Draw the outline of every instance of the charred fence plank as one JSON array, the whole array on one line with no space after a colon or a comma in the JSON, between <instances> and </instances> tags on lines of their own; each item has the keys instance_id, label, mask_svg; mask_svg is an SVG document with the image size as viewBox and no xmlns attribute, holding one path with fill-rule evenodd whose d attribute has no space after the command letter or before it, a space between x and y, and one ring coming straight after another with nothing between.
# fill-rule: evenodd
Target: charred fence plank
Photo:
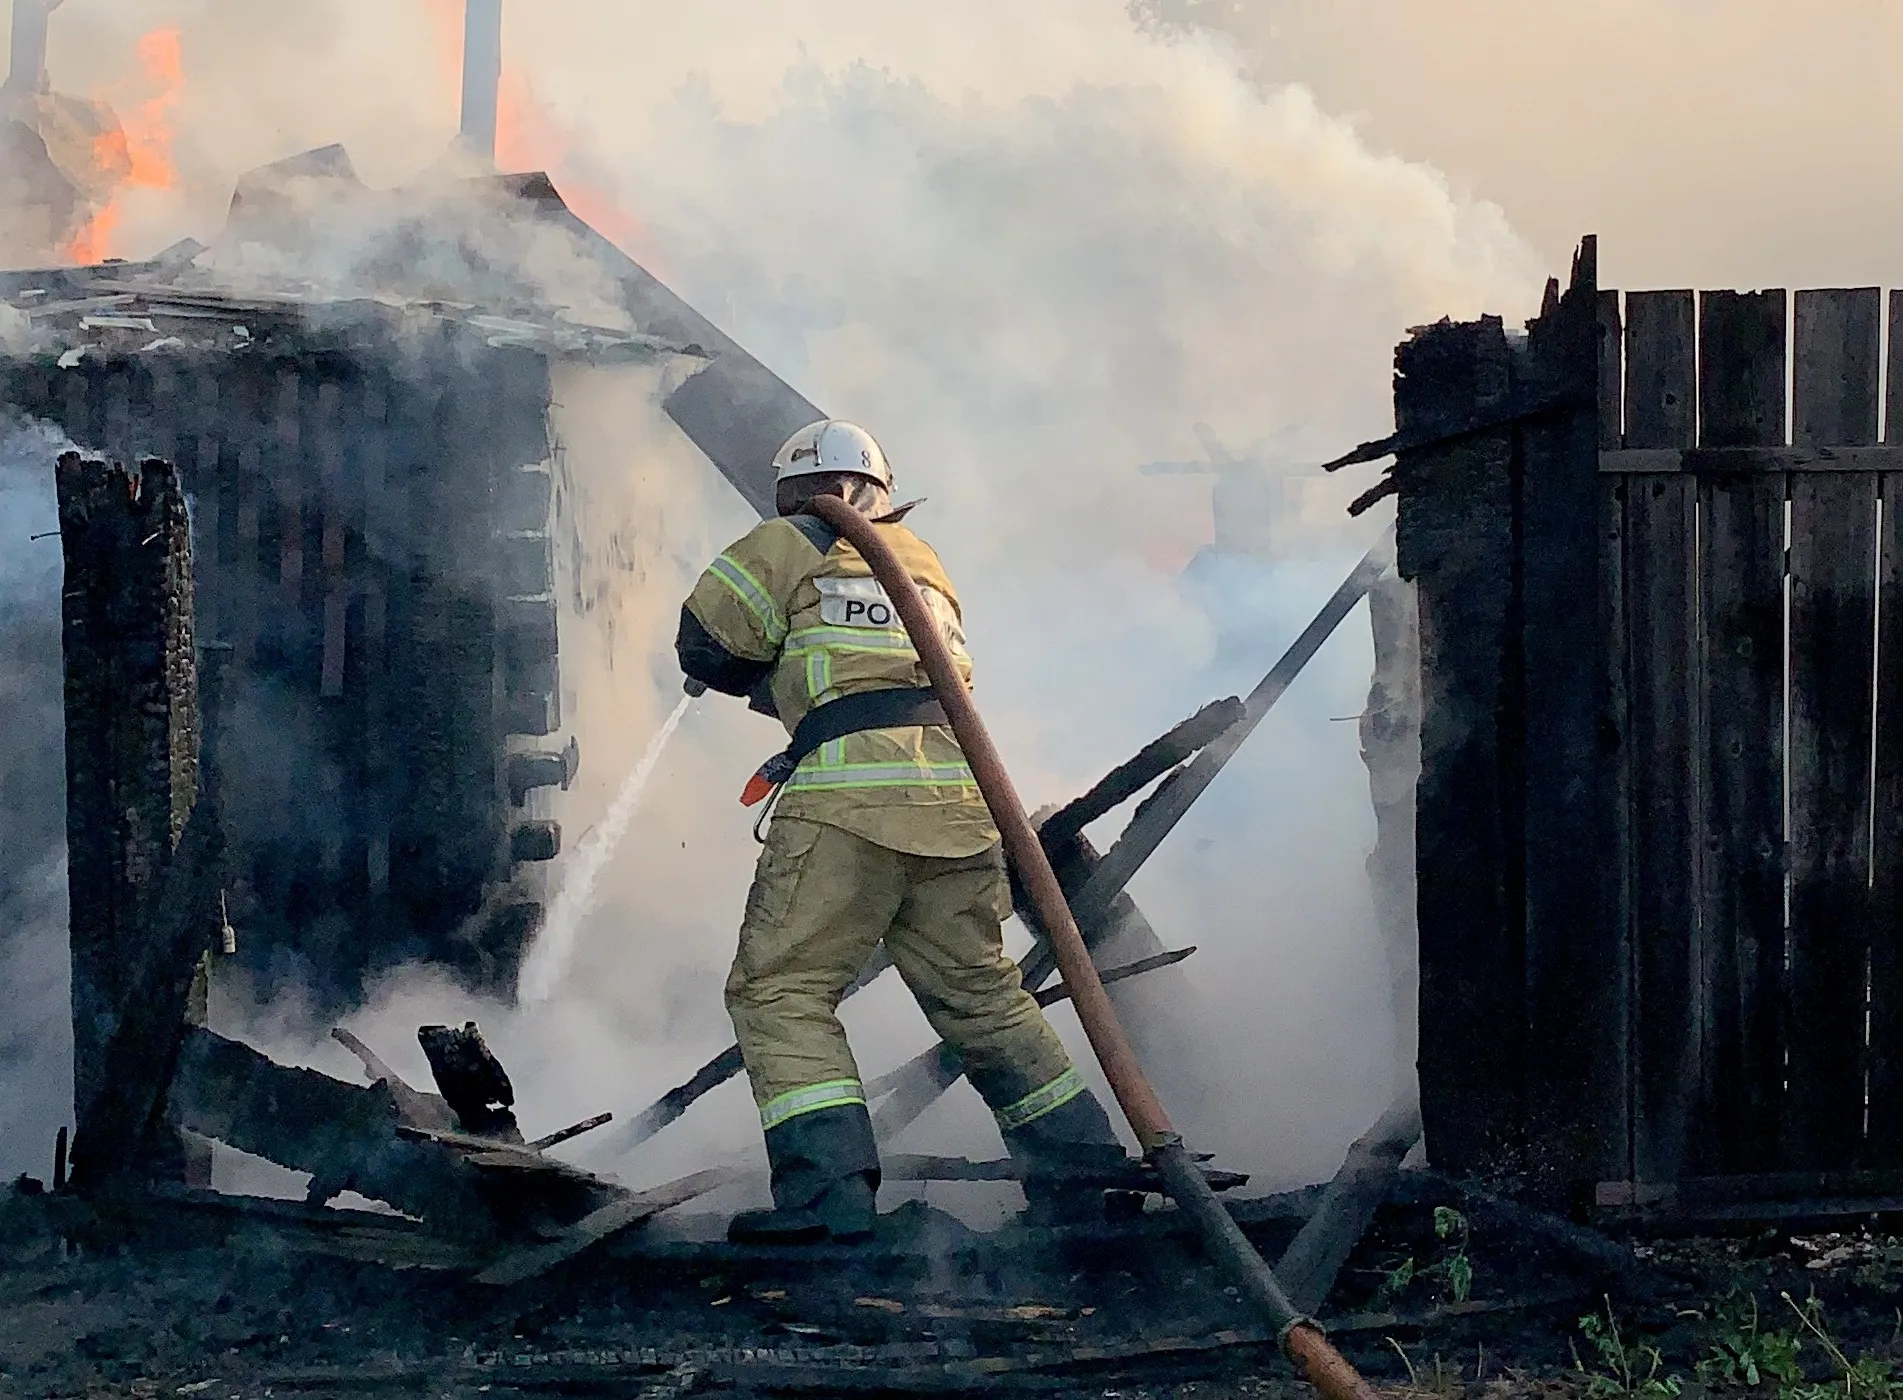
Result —
<instances>
[{"instance_id":1,"label":"charred fence plank","mask_svg":"<svg viewBox=\"0 0 1903 1400\"><path fill-rule=\"evenodd\" d=\"M1703 710L1706 720L1703 791L1703 871L1699 897L1706 1001L1697 1123L1687 1169L1699 1173L1766 1170L1775 1160L1783 1092L1784 833L1783 828L1784 538L1785 482L1778 476L1730 475L1701 480L1698 489L1702 516Z\"/></svg>"},{"instance_id":2,"label":"charred fence plank","mask_svg":"<svg viewBox=\"0 0 1903 1400\"><path fill-rule=\"evenodd\" d=\"M1623 542L1625 561L1626 824L1629 857L1629 1066L1633 1172L1640 1180L1673 1172L1683 1150L1690 1107L1686 1071L1696 1080L1700 1034L1693 1016L1692 941L1697 912L1691 896L1698 867L1691 795L1697 792L1696 705L1689 673L1696 651L1694 497L1689 484L1650 476L1627 482ZM1631 447L1691 446L1695 440L1696 366L1695 300L1690 292L1631 293L1627 298L1625 445Z\"/></svg>"},{"instance_id":3,"label":"charred fence plank","mask_svg":"<svg viewBox=\"0 0 1903 1400\"><path fill-rule=\"evenodd\" d=\"M1788 1037L1785 1165L1804 1168L1844 1168L1861 1160L1865 1105L1864 1042L1869 950L1868 897L1877 481L1872 474L1803 474L1791 480L1790 853L1789 1006L1796 1033ZM1875 442L1878 427L1880 293L1871 290L1799 292L1796 303L1795 435L1802 444L1859 445Z\"/></svg>"},{"instance_id":4,"label":"charred fence plank","mask_svg":"<svg viewBox=\"0 0 1903 1400\"><path fill-rule=\"evenodd\" d=\"M1631 1012L1635 1173L1640 1180L1669 1179L1680 1170L1690 1120L1691 1100L1700 1076L1701 1029L1697 1013L1696 929L1697 821L1690 795L1697 792L1697 713L1689 669L1696 650L1693 495L1690 483L1654 478L1628 488L1627 595L1630 601L1631 801L1633 982Z\"/></svg>"},{"instance_id":5,"label":"charred fence plank","mask_svg":"<svg viewBox=\"0 0 1903 1400\"><path fill-rule=\"evenodd\" d=\"M1874 753L1870 912L1871 952L1868 1155L1872 1166L1903 1167L1903 473L1885 473L1880 481L1881 505L1877 656L1877 724ZM1903 445L1903 290L1890 295L1890 342L1885 438L1890 444Z\"/></svg>"},{"instance_id":6,"label":"charred fence plank","mask_svg":"<svg viewBox=\"0 0 1903 1400\"><path fill-rule=\"evenodd\" d=\"M1581 607L1599 583L1599 394L1603 392L1596 240L1588 237L1578 250L1569 287L1529 328L1527 355L1516 367L1520 397L1570 402L1573 407L1526 422L1519 431L1519 590L1520 594L1522 806L1526 1076L1525 1164L1533 1191L1561 1205L1576 1182L1617 1170L1626 1158L1624 1097L1607 1071L1618 1055L1620 987L1614 973L1623 958L1623 931L1602 914L1600 865L1609 835L1607 764L1601 728L1605 692L1603 619L1597 607Z\"/></svg>"},{"instance_id":7,"label":"charred fence plank","mask_svg":"<svg viewBox=\"0 0 1903 1400\"><path fill-rule=\"evenodd\" d=\"M1517 620L1515 599L1513 451L1509 431L1500 430L1401 457L1397 544L1400 573L1418 584L1423 701L1417 819L1421 1105L1430 1157L1437 1165L1463 1172L1517 1171L1521 1165L1525 1015L1518 905L1523 885L1519 846L1520 813L1515 760L1502 736L1517 729ZM1396 428L1405 434L1480 418L1504 404L1511 393L1510 353L1500 321L1492 317L1470 325L1444 323L1419 332L1396 350Z\"/></svg>"}]
</instances>

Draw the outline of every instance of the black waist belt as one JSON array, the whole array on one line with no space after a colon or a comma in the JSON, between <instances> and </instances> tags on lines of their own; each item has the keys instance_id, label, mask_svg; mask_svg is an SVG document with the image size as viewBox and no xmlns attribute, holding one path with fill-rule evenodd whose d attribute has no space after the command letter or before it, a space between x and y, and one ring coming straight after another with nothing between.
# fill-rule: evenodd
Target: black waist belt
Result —
<instances>
[{"instance_id":1,"label":"black waist belt","mask_svg":"<svg viewBox=\"0 0 1903 1400\"><path fill-rule=\"evenodd\" d=\"M857 693L824 703L807 713L794 730L789 747L764 763L754 778L770 788L785 784L802 761L828 742L856 733L889 728L948 725L949 721L933 689L900 688Z\"/></svg>"}]
</instances>

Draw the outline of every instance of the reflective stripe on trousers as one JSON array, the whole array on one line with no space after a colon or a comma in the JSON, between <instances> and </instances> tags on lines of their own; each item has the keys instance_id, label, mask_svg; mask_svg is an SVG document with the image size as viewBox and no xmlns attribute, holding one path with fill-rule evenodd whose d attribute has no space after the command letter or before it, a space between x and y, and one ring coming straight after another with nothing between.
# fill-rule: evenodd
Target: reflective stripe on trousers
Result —
<instances>
[{"instance_id":1,"label":"reflective stripe on trousers","mask_svg":"<svg viewBox=\"0 0 1903 1400\"><path fill-rule=\"evenodd\" d=\"M768 1131L794 1118L821 1110L850 1105L864 1105L866 1101L861 1083L855 1079L839 1079L802 1087L778 1095L761 1107L760 1113L763 1129Z\"/></svg>"},{"instance_id":2,"label":"reflective stripe on trousers","mask_svg":"<svg viewBox=\"0 0 1903 1400\"><path fill-rule=\"evenodd\" d=\"M1052 1080L1016 1102L993 1111L1001 1132L1008 1132L1020 1129L1077 1098L1085 1092L1086 1086L1074 1068L1068 1068Z\"/></svg>"}]
</instances>

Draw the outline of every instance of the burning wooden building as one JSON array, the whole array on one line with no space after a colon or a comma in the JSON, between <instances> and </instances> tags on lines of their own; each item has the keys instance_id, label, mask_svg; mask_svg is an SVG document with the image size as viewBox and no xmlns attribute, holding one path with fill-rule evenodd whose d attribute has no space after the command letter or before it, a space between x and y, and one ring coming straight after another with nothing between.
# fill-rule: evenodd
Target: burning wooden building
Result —
<instances>
[{"instance_id":1,"label":"burning wooden building","mask_svg":"<svg viewBox=\"0 0 1903 1400\"><path fill-rule=\"evenodd\" d=\"M90 454L131 465L148 456L174 463L192 509L206 753L222 775L231 923L242 932L237 958L267 985L303 984L321 1005L350 1003L375 973L408 961L445 965L472 987L507 991L542 913L542 867L562 846L546 789L568 786L579 756L562 708L553 537L561 504L562 448L549 424L553 379L568 365L629 374L626 397L656 403L756 507L770 498L766 464L785 433L821 414L569 210L546 175L486 175L483 145L492 148L497 6L471 5L470 88L455 172L397 192L367 190L341 147L313 150L241 179L226 228L208 248L190 240L146 262L0 274L0 405Z\"/></svg>"}]
</instances>

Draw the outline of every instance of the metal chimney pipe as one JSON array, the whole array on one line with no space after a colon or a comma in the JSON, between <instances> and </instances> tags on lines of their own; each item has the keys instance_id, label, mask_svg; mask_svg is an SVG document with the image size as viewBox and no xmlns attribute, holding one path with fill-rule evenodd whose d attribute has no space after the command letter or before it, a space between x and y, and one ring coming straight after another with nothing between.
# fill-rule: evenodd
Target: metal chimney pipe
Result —
<instances>
[{"instance_id":1,"label":"metal chimney pipe","mask_svg":"<svg viewBox=\"0 0 1903 1400\"><path fill-rule=\"evenodd\" d=\"M502 0L466 0L465 42L460 137L464 147L493 166L495 162L498 118L498 93L502 62Z\"/></svg>"},{"instance_id":2,"label":"metal chimney pipe","mask_svg":"<svg viewBox=\"0 0 1903 1400\"><path fill-rule=\"evenodd\" d=\"M5 93L20 95L46 92L50 86L47 67L49 15L63 0L14 0L12 17L10 69L4 84Z\"/></svg>"}]
</instances>

